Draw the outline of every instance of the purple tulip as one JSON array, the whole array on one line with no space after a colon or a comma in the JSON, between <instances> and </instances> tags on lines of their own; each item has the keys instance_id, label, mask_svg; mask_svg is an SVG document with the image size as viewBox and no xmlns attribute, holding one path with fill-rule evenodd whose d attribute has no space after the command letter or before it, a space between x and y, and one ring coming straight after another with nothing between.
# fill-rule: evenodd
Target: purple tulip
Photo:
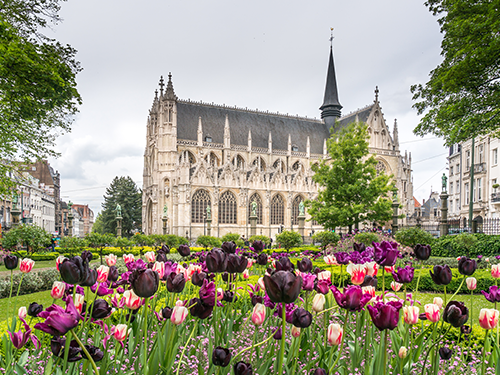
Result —
<instances>
[{"instance_id":1,"label":"purple tulip","mask_svg":"<svg viewBox=\"0 0 500 375\"><path fill-rule=\"evenodd\" d=\"M161 310L161 314L163 318L167 320L171 318L172 312L173 309L167 306L162 309Z\"/></svg>"},{"instance_id":2,"label":"purple tulip","mask_svg":"<svg viewBox=\"0 0 500 375\"><path fill-rule=\"evenodd\" d=\"M443 312L443 320L448 323L455 327L459 327L463 325L467 322L469 315L469 311L467 307L462 302L454 301L450 301L445 308Z\"/></svg>"},{"instance_id":3,"label":"purple tulip","mask_svg":"<svg viewBox=\"0 0 500 375\"><path fill-rule=\"evenodd\" d=\"M327 370L326 370L322 368L318 368L312 372L312 375L328 375L328 374Z\"/></svg>"},{"instance_id":4,"label":"purple tulip","mask_svg":"<svg viewBox=\"0 0 500 375\"><path fill-rule=\"evenodd\" d=\"M317 292L325 295L329 293L330 288L331 284L331 281L327 279L322 279L324 280L315 280L315 284L314 288Z\"/></svg>"},{"instance_id":5,"label":"purple tulip","mask_svg":"<svg viewBox=\"0 0 500 375\"><path fill-rule=\"evenodd\" d=\"M27 310L27 315L31 316L32 317L37 317L39 313L43 311L43 305L40 305L34 302L32 302L29 306Z\"/></svg>"},{"instance_id":6,"label":"purple tulip","mask_svg":"<svg viewBox=\"0 0 500 375\"><path fill-rule=\"evenodd\" d=\"M228 260L226 255L221 249L213 248L206 256L206 263L207 269L211 272L218 273L222 273L226 271L227 267Z\"/></svg>"},{"instance_id":7,"label":"purple tulip","mask_svg":"<svg viewBox=\"0 0 500 375\"><path fill-rule=\"evenodd\" d=\"M206 279L205 279L202 286L199 291L199 296L201 300L205 305L213 307L215 304L216 293L215 286L214 282L210 282Z\"/></svg>"},{"instance_id":8,"label":"purple tulip","mask_svg":"<svg viewBox=\"0 0 500 375\"><path fill-rule=\"evenodd\" d=\"M223 251L227 254L234 254L236 251L237 246L236 245L234 241L227 241L223 243L221 247L222 251Z\"/></svg>"},{"instance_id":9,"label":"purple tulip","mask_svg":"<svg viewBox=\"0 0 500 375\"><path fill-rule=\"evenodd\" d=\"M383 241L380 243L373 243L374 249L374 261L381 266L385 267L386 266L393 266L397 259L400 252L397 248L397 243L393 242Z\"/></svg>"},{"instance_id":10,"label":"purple tulip","mask_svg":"<svg viewBox=\"0 0 500 375\"><path fill-rule=\"evenodd\" d=\"M261 303L262 305L264 298L262 296L252 295L251 300L252 306L254 306L258 303Z\"/></svg>"},{"instance_id":11,"label":"purple tulip","mask_svg":"<svg viewBox=\"0 0 500 375\"><path fill-rule=\"evenodd\" d=\"M144 298L148 298L154 295L157 291L159 287L159 275L157 272L150 269L141 269L139 270L135 269L129 277L129 280L133 290L137 296Z\"/></svg>"},{"instance_id":12,"label":"purple tulip","mask_svg":"<svg viewBox=\"0 0 500 375\"><path fill-rule=\"evenodd\" d=\"M237 375L252 375L253 373L252 367L250 363L246 363L242 361L240 361L233 365L234 374Z\"/></svg>"},{"instance_id":13,"label":"purple tulip","mask_svg":"<svg viewBox=\"0 0 500 375\"><path fill-rule=\"evenodd\" d=\"M257 256L257 262L259 265L263 265L263 266L267 265L268 259L268 255L264 253L262 253Z\"/></svg>"},{"instance_id":14,"label":"purple tulip","mask_svg":"<svg viewBox=\"0 0 500 375\"><path fill-rule=\"evenodd\" d=\"M80 315L76 309L72 297L68 297L65 310L61 307L54 304L48 307L46 310L39 313L38 316L46 321L37 323L34 328L55 336L63 336L70 330L77 326L80 318Z\"/></svg>"},{"instance_id":15,"label":"purple tulip","mask_svg":"<svg viewBox=\"0 0 500 375\"><path fill-rule=\"evenodd\" d=\"M83 260L80 256L76 256L70 259L65 259L59 266L59 271L61 275L62 280L69 284L80 284L85 282L89 276L90 271L88 266L88 262Z\"/></svg>"},{"instance_id":16,"label":"purple tulip","mask_svg":"<svg viewBox=\"0 0 500 375\"><path fill-rule=\"evenodd\" d=\"M500 302L500 291L498 287L496 286L490 286L489 291L489 293L482 291L481 292L489 302L493 302L494 303L496 302Z\"/></svg>"},{"instance_id":17,"label":"purple tulip","mask_svg":"<svg viewBox=\"0 0 500 375\"><path fill-rule=\"evenodd\" d=\"M308 311L303 308L298 308L293 311L292 318L292 323L295 327L302 328L306 328L310 326L312 322L312 314Z\"/></svg>"},{"instance_id":18,"label":"purple tulip","mask_svg":"<svg viewBox=\"0 0 500 375\"><path fill-rule=\"evenodd\" d=\"M201 272L197 271L192 275L191 280L194 286L195 285L199 287L200 287L203 285L203 281L207 278L207 274L205 272Z\"/></svg>"},{"instance_id":19,"label":"purple tulip","mask_svg":"<svg viewBox=\"0 0 500 375\"><path fill-rule=\"evenodd\" d=\"M387 329L392 330L396 328L398 324L399 320L399 312L403 305L401 301L390 301L386 303L378 302L373 306L369 305L367 308L374 324L380 331Z\"/></svg>"},{"instance_id":20,"label":"purple tulip","mask_svg":"<svg viewBox=\"0 0 500 375\"><path fill-rule=\"evenodd\" d=\"M314 289L315 283L317 276L312 274L306 273L301 273L300 275L303 281L302 289L306 291L311 291Z\"/></svg>"},{"instance_id":21,"label":"purple tulip","mask_svg":"<svg viewBox=\"0 0 500 375\"><path fill-rule=\"evenodd\" d=\"M96 283L90 288L92 292L96 293L96 289L97 291L97 295L102 297L103 296L109 295L114 293L113 289L108 288L108 286L107 282L103 282L105 283L99 283L101 284ZM99 288L96 287L100 286L99 287Z\"/></svg>"},{"instance_id":22,"label":"purple tulip","mask_svg":"<svg viewBox=\"0 0 500 375\"><path fill-rule=\"evenodd\" d=\"M103 351L98 348L98 347L91 345L84 345L94 362L98 362L103 359L104 355Z\"/></svg>"},{"instance_id":23,"label":"purple tulip","mask_svg":"<svg viewBox=\"0 0 500 375\"><path fill-rule=\"evenodd\" d=\"M179 245L178 249L177 250L179 254L183 257L186 257L190 255L190 250L189 246L185 245Z\"/></svg>"},{"instance_id":24,"label":"purple tulip","mask_svg":"<svg viewBox=\"0 0 500 375\"><path fill-rule=\"evenodd\" d=\"M286 322L291 324L292 322L293 316L294 310L295 312L296 307L294 303L288 303L290 304L285 304L285 318ZM274 315L280 319L282 319L282 304L278 304L274 306L276 306L276 311L275 309Z\"/></svg>"},{"instance_id":25,"label":"purple tulip","mask_svg":"<svg viewBox=\"0 0 500 375\"><path fill-rule=\"evenodd\" d=\"M287 256L283 256L285 257L281 257L278 261L275 262L276 270L277 271L293 271L294 269L294 267L292 263Z\"/></svg>"},{"instance_id":26,"label":"purple tulip","mask_svg":"<svg viewBox=\"0 0 500 375\"><path fill-rule=\"evenodd\" d=\"M298 261L297 262L297 268L302 272L307 273L312 271L313 266L312 262L309 258L305 257L302 260Z\"/></svg>"},{"instance_id":27,"label":"purple tulip","mask_svg":"<svg viewBox=\"0 0 500 375\"><path fill-rule=\"evenodd\" d=\"M414 275L414 268L410 266L403 267L405 268L398 267L398 272L394 271L393 270L392 275L395 281L402 284L406 284L410 283L413 279Z\"/></svg>"},{"instance_id":28,"label":"purple tulip","mask_svg":"<svg viewBox=\"0 0 500 375\"><path fill-rule=\"evenodd\" d=\"M168 261L164 263L164 274L162 280L166 281L168 277L171 273L176 273L178 265L176 264L178 263L173 263L169 261ZM122 276L123 278L123 275Z\"/></svg>"},{"instance_id":29,"label":"purple tulip","mask_svg":"<svg viewBox=\"0 0 500 375\"><path fill-rule=\"evenodd\" d=\"M232 274L239 273L243 273L245 270L248 264L248 260L246 257L237 255L232 253L231 253L227 255L227 269L226 267L227 272Z\"/></svg>"},{"instance_id":30,"label":"purple tulip","mask_svg":"<svg viewBox=\"0 0 500 375\"><path fill-rule=\"evenodd\" d=\"M13 345L16 349L20 349L25 346L29 339L32 341L37 350L40 346L40 341L36 335L32 335L32 331L29 325L25 321L24 319L20 318L21 321L24 326L25 331L23 333L22 331L11 333L9 330L8 333Z\"/></svg>"},{"instance_id":31,"label":"purple tulip","mask_svg":"<svg viewBox=\"0 0 500 375\"><path fill-rule=\"evenodd\" d=\"M228 302L236 302L238 298L234 294L234 292L227 290L228 291L224 291L222 300Z\"/></svg>"},{"instance_id":32,"label":"purple tulip","mask_svg":"<svg viewBox=\"0 0 500 375\"><path fill-rule=\"evenodd\" d=\"M344 292L343 294L338 290L336 286L332 285L330 289L331 289L337 303L340 307L346 309L350 311L360 311L372 298L370 294L364 294L360 286L349 286L344 288Z\"/></svg>"},{"instance_id":33,"label":"purple tulip","mask_svg":"<svg viewBox=\"0 0 500 375\"><path fill-rule=\"evenodd\" d=\"M358 252L360 253L364 251L365 251L366 247L367 246L363 243L353 243L353 249Z\"/></svg>"},{"instance_id":34,"label":"purple tulip","mask_svg":"<svg viewBox=\"0 0 500 375\"><path fill-rule=\"evenodd\" d=\"M476 261L466 257L461 257L458 263L458 267L459 273L463 275L470 276L474 273L477 268L477 263Z\"/></svg>"},{"instance_id":35,"label":"purple tulip","mask_svg":"<svg viewBox=\"0 0 500 375\"><path fill-rule=\"evenodd\" d=\"M169 277L168 277L166 282L167 288L168 291L172 293L181 293L184 289L186 282L186 280L183 273L176 274L172 273L170 273Z\"/></svg>"},{"instance_id":36,"label":"purple tulip","mask_svg":"<svg viewBox=\"0 0 500 375\"><path fill-rule=\"evenodd\" d=\"M431 254L431 249L430 245L426 245L418 244L416 246L415 244L414 253L416 258L423 261L429 259L429 258Z\"/></svg>"},{"instance_id":37,"label":"purple tulip","mask_svg":"<svg viewBox=\"0 0 500 375\"><path fill-rule=\"evenodd\" d=\"M81 252L81 259L82 257L83 261L87 261L87 263L90 263L92 261L93 257L93 255L91 251L86 250Z\"/></svg>"},{"instance_id":38,"label":"purple tulip","mask_svg":"<svg viewBox=\"0 0 500 375\"><path fill-rule=\"evenodd\" d=\"M96 320L99 320L104 319L110 316L112 312L112 308L108 303L108 302L102 299L96 299L94 304L89 306L89 311L92 311L92 318Z\"/></svg>"},{"instance_id":39,"label":"purple tulip","mask_svg":"<svg viewBox=\"0 0 500 375\"><path fill-rule=\"evenodd\" d=\"M434 269L434 274L431 270L430 273L431 277L434 282L438 285L447 285L451 282L452 278L452 275L451 270L448 265L441 266L439 265L435 265L433 271Z\"/></svg>"},{"instance_id":40,"label":"purple tulip","mask_svg":"<svg viewBox=\"0 0 500 375\"><path fill-rule=\"evenodd\" d=\"M273 339L277 340L281 340L282 336L282 330L281 325L279 328L278 326L273 336Z\"/></svg>"},{"instance_id":41,"label":"purple tulip","mask_svg":"<svg viewBox=\"0 0 500 375\"><path fill-rule=\"evenodd\" d=\"M54 337L51 341L51 350L53 354L57 357L64 359L66 338L60 337ZM68 353L68 362L75 362L82 359L82 350L76 340L72 340L70 343Z\"/></svg>"},{"instance_id":42,"label":"purple tulip","mask_svg":"<svg viewBox=\"0 0 500 375\"><path fill-rule=\"evenodd\" d=\"M194 317L197 317L202 320L208 318L212 313L213 309L213 305L209 306L203 303L201 299L197 298L192 298L194 299L190 299L187 305L191 315Z\"/></svg>"},{"instance_id":43,"label":"purple tulip","mask_svg":"<svg viewBox=\"0 0 500 375\"><path fill-rule=\"evenodd\" d=\"M112 282L116 282L118 280L119 276L118 268L115 266L110 266L109 269L108 278L107 280Z\"/></svg>"},{"instance_id":44,"label":"purple tulip","mask_svg":"<svg viewBox=\"0 0 500 375\"><path fill-rule=\"evenodd\" d=\"M19 259L18 258L16 255L6 255L4 258L4 264L6 268L7 269L12 270L17 268Z\"/></svg>"},{"instance_id":45,"label":"purple tulip","mask_svg":"<svg viewBox=\"0 0 500 375\"><path fill-rule=\"evenodd\" d=\"M265 245L262 241L258 240L257 240L252 243L252 248L253 248L255 252L260 252L264 249Z\"/></svg>"},{"instance_id":46,"label":"purple tulip","mask_svg":"<svg viewBox=\"0 0 500 375\"><path fill-rule=\"evenodd\" d=\"M297 299L302 287L302 278L297 276L293 273L288 271L280 271L272 272L271 276L265 275L264 277L264 281L266 292L271 300L276 303L284 302L287 303L292 303Z\"/></svg>"},{"instance_id":47,"label":"purple tulip","mask_svg":"<svg viewBox=\"0 0 500 375\"><path fill-rule=\"evenodd\" d=\"M439 354L441 359L443 360L447 360L451 359L453 352L454 351L446 347L443 347L439 349Z\"/></svg>"},{"instance_id":48,"label":"purple tulip","mask_svg":"<svg viewBox=\"0 0 500 375\"><path fill-rule=\"evenodd\" d=\"M350 255L346 252L338 252L334 254L338 264L345 265L349 264L350 259Z\"/></svg>"},{"instance_id":49,"label":"purple tulip","mask_svg":"<svg viewBox=\"0 0 500 375\"><path fill-rule=\"evenodd\" d=\"M226 367L229 365L231 358L231 353L228 348L223 348L219 346L218 346L213 350L212 357L212 363L216 366Z\"/></svg>"}]
</instances>

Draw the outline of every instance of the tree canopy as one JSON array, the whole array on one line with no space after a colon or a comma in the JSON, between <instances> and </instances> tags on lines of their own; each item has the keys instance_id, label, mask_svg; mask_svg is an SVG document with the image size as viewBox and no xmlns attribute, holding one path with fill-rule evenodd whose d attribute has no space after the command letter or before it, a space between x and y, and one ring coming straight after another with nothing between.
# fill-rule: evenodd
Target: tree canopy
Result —
<instances>
[{"instance_id":1,"label":"tree canopy","mask_svg":"<svg viewBox=\"0 0 500 375\"><path fill-rule=\"evenodd\" d=\"M0 160L29 162L38 159L58 155L54 150L55 140L58 135L70 131L70 126L81 102L81 98L76 88L76 75L81 69L75 58L76 50L44 36L40 31L50 23L58 23L59 0L5 0L0 2ZM18 167L15 162L1 162L0 167L0 193L4 193L13 186L12 172Z\"/></svg>"},{"instance_id":2,"label":"tree canopy","mask_svg":"<svg viewBox=\"0 0 500 375\"><path fill-rule=\"evenodd\" d=\"M314 174L313 179L319 186L319 197L315 200L306 202L309 208L308 212L315 220L327 229L334 229L340 226L348 226L349 230L361 223L367 221L388 221L392 215L392 202L387 195L394 188L390 181L391 177L383 173L377 174L375 166L378 162L373 155L369 157L367 125L362 123L352 123L338 133L334 133L327 141L327 149L331 159L323 160L317 165L313 165Z\"/></svg>"},{"instance_id":3,"label":"tree canopy","mask_svg":"<svg viewBox=\"0 0 500 375\"><path fill-rule=\"evenodd\" d=\"M116 209L118 204L121 206L122 226L122 235L128 237L132 236L135 231L141 231L142 215L142 194L131 177L115 177L106 191L104 198L102 217L102 225L104 233L116 234L117 221L116 219L117 213Z\"/></svg>"},{"instance_id":4,"label":"tree canopy","mask_svg":"<svg viewBox=\"0 0 500 375\"><path fill-rule=\"evenodd\" d=\"M448 145L467 140L479 135L493 134L499 137L500 103L500 0L429 0L425 3L433 14L439 16L438 22L443 35L442 50L443 62L431 71L429 81L424 85L418 84L411 87L413 99L417 101L414 105L419 114L425 114L414 131L417 135L433 134L444 138Z\"/></svg>"}]
</instances>

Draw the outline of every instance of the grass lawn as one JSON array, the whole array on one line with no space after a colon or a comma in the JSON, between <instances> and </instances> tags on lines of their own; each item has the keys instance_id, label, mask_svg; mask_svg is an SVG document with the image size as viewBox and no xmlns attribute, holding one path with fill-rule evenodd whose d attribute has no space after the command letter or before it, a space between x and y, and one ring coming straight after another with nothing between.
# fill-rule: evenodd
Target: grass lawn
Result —
<instances>
[{"instance_id":1,"label":"grass lawn","mask_svg":"<svg viewBox=\"0 0 500 375\"><path fill-rule=\"evenodd\" d=\"M16 316L17 314L17 310L22 306L26 306L27 309L31 302L42 304L45 308L51 305L53 301L53 299L50 294L50 290L30 294L22 295L17 298L17 303L15 297L12 297L10 309L9 307L8 298L0 299L0 322L6 320L8 316L8 311L10 310L12 315L12 313L15 305L16 307ZM59 299L56 303L61 306L65 306L64 302Z\"/></svg>"},{"instance_id":2,"label":"grass lawn","mask_svg":"<svg viewBox=\"0 0 500 375\"><path fill-rule=\"evenodd\" d=\"M35 264L33 268L34 270L39 269L55 268L56 266L56 261L54 260L46 260L42 261L35 261ZM3 277L10 276L10 270L6 269L4 265L0 265L0 277ZM95 260L91 261L90 265L100 264L100 259ZM19 273L19 264L18 266L14 271L14 273Z\"/></svg>"}]
</instances>

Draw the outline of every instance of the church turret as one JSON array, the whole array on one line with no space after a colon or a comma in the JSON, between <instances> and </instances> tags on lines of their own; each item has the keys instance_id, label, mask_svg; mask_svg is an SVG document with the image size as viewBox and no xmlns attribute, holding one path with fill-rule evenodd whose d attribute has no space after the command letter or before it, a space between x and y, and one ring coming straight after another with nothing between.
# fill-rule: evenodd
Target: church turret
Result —
<instances>
[{"instance_id":1,"label":"church turret","mask_svg":"<svg viewBox=\"0 0 500 375\"><path fill-rule=\"evenodd\" d=\"M198 145L200 147L204 146L203 145L203 136L202 123L202 119L200 115L198 123L197 139Z\"/></svg>"},{"instance_id":2,"label":"church turret","mask_svg":"<svg viewBox=\"0 0 500 375\"><path fill-rule=\"evenodd\" d=\"M168 76L168 80L167 87L165 92L165 96L164 98L168 100L172 100L177 101L177 96L176 96L173 88L173 84L171 78L172 76L170 72ZM163 97L163 85L161 88L161 93ZM163 76L162 78L162 85L163 83Z\"/></svg>"},{"instance_id":3,"label":"church turret","mask_svg":"<svg viewBox=\"0 0 500 375\"><path fill-rule=\"evenodd\" d=\"M231 147L230 144L230 129L228 116L226 113L224 132L224 148L228 149Z\"/></svg>"},{"instance_id":4,"label":"church turret","mask_svg":"<svg viewBox=\"0 0 500 375\"><path fill-rule=\"evenodd\" d=\"M395 150L399 150L399 137L398 132L397 119L395 119L394 123L393 134L393 138Z\"/></svg>"},{"instance_id":5,"label":"church turret","mask_svg":"<svg viewBox=\"0 0 500 375\"><path fill-rule=\"evenodd\" d=\"M271 132L269 132L268 147L268 152L271 156L272 152L272 137Z\"/></svg>"},{"instance_id":6,"label":"church turret","mask_svg":"<svg viewBox=\"0 0 500 375\"><path fill-rule=\"evenodd\" d=\"M323 105L320 107L321 113L321 117L324 121L328 128L335 127L335 122L341 115L341 111L342 107L340 103L339 104L337 85L333 57L333 47L330 48L330 53L325 92Z\"/></svg>"}]
</instances>

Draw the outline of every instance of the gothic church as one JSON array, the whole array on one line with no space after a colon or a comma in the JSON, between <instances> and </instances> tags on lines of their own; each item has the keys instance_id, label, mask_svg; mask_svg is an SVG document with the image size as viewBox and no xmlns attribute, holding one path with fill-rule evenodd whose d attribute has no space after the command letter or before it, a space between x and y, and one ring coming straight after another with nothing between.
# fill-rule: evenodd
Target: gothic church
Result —
<instances>
[{"instance_id":1,"label":"gothic church","mask_svg":"<svg viewBox=\"0 0 500 375\"><path fill-rule=\"evenodd\" d=\"M175 94L170 73L166 87L162 78L149 112L144 160L143 187L143 231L147 234L171 233L193 239L208 232L207 206L212 236L221 236L228 233L238 233L248 238L250 234L250 215L252 202L256 202L257 232L274 238L281 228L297 230L300 201L317 198L318 186L313 182L311 165L327 157L326 142L332 126L344 126L355 121L367 122L370 136L370 151L378 161L377 169L393 175L405 217L411 216L414 211L413 190L411 172L411 154L402 156L399 147L397 124L395 120L392 135L383 116L376 89L374 103L342 118L337 88L332 49L330 49L326 85L320 120L179 99ZM304 237L323 229L306 214Z\"/></svg>"}]
</instances>

